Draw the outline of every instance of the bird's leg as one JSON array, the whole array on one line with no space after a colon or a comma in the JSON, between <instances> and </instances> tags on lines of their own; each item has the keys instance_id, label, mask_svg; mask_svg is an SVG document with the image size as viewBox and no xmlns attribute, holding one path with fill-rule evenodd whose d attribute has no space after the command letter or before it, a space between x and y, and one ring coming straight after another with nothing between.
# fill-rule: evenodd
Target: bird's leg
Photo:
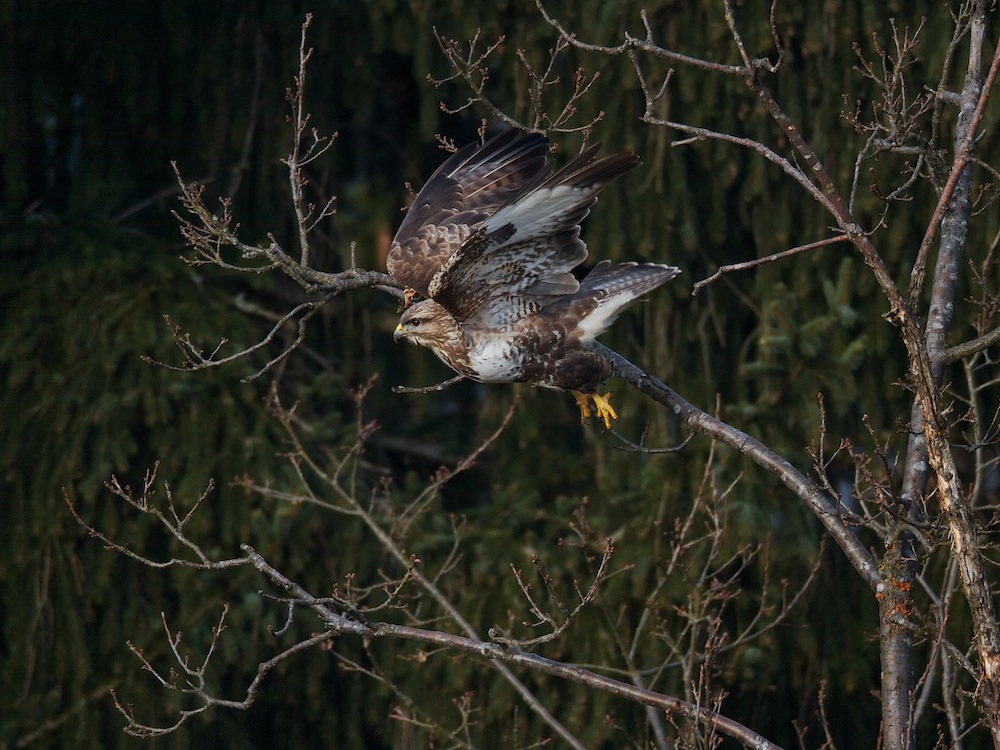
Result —
<instances>
[{"instance_id":1,"label":"bird's leg","mask_svg":"<svg viewBox=\"0 0 1000 750\"><path fill-rule=\"evenodd\" d=\"M419 292L415 289L409 287L404 290L403 295L397 314L400 314L410 307L420 296Z\"/></svg>"},{"instance_id":2,"label":"bird's leg","mask_svg":"<svg viewBox=\"0 0 1000 750\"><path fill-rule=\"evenodd\" d=\"M581 422L586 421L593 413L591 410L589 401L593 401L597 417L604 421L607 429L611 430L611 421L619 417L610 403L611 392L607 393L602 396L597 393L591 394L585 393L575 390L570 390L576 400L581 413Z\"/></svg>"},{"instance_id":3,"label":"bird's leg","mask_svg":"<svg viewBox=\"0 0 1000 750\"><path fill-rule=\"evenodd\" d=\"M581 413L581 422L583 422L592 415L589 405L590 395L576 390L570 390L576 401Z\"/></svg>"}]
</instances>

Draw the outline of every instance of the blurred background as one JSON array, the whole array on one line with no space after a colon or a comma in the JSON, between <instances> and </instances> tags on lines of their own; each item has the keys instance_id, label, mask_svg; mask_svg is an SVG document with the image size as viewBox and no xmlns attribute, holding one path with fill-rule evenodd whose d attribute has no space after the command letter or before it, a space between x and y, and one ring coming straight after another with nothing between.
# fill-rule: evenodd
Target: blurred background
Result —
<instances>
[{"instance_id":1,"label":"blurred background","mask_svg":"<svg viewBox=\"0 0 1000 750\"><path fill-rule=\"evenodd\" d=\"M126 648L127 640L166 665L161 611L194 647L207 643L224 601L233 607L212 674L218 694L241 700L259 662L281 649L267 628L284 623L284 610L256 594L267 584L250 570L210 574L146 568L89 538L66 508L64 490L90 524L157 560L173 554L162 530L133 514L103 486L111 474L137 487L154 462L180 502L190 504L213 477L218 484L188 531L220 559L248 541L289 574L321 594L350 572L371 583L390 562L357 521L255 497L230 482L244 473L277 487L294 482L285 436L264 403L269 387L299 406L298 423L320 457L354 442L358 420L351 391L379 374L363 405L363 419L378 421L359 468L362 485L392 480L388 502L404 504L441 465L451 466L496 428L516 395L521 398L511 425L475 466L437 494L409 548L430 562L451 548L449 513L467 518L459 563L445 587L467 618L483 631L524 606L508 567L529 568L532 553L565 580L587 580L585 549L565 544L581 505L596 536L614 536L620 575L602 608L539 653L576 662L616 664L607 620L634 618L656 579L665 529L689 507L712 447L703 437L675 455L633 455L594 427L582 427L572 398L526 387L461 385L433 394L393 394L391 385L430 385L451 375L427 350L392 345L397 301L372 289L341 295L311 321L305 345L266 377L243 383L296 335L288 329L271 348L223 368L192 374L151 366L142 356L180 365L170 327L177 324L208 351L225 337L232 349L256 342L306 294L279 274L247 275L183 263L173 163L212 197L229 196L245 242L265 243L269 232L292 251L297 232L284 165L292 135L286 92L296 74L302 21L312 12L306 107L320 133L338 133L333 149L307 169L315 196L337 195L336 215L314 232L315 267L332 272L348 267L354 242L358 266L379 269L409 196L445 157L434 135L471 143L484 117L494 133L503 126L480 105L449 115L471 96L463 80L432 84L453 75L433 33L484 48L505 36L490 60L486 93L499 109L530 123L529 81L517 50L536 68L547 66L556 36L531 2L400 1L70 3L37 1L0 3L0 508L0 747L135 748L110 697L111 689L152 722L169 723L178 706ZM753 259L828 236L831 219L773 165L746 150L712 141L671 147L681 135L640 123L644 103L630 62L566 50L542 105L560 111L579 67L599 75L569 124L582 126L604 112L592 133L608 152L631 148L643 157L643 167L607 188L584 228L592 257L676 263L684 274L624 316L602 340L697 404L760 438L807 471L824 397L829 441L869 439L860 418L866 414L878 438L891 440L910 411L903 354L874 283L857 255L840 244L720 280L693 298L690 287L722 264ZM815 729L818 687L824 680L841 747L873 746L879 728L877 604L810 515L782 486L727 449L718 449L711 474L720 487L739 481L728 497L726 546L768 543L770 563L748 565L722 618L735 632L757 609L762 592L800 587L821 555L819 577L781 625L722 657L713 676L726 713L786 747L796 742L793 722ZM895 24L915 29L925 17L913 78L936 87L953 23L945 3L828 1L779 3L776 23L786 48L783 68L767 82L846 192L864 136L843 115L878 95L858 70L854 43L871 56ZM400 706L400 693L315 650L275 669L250 712L212 710L146 747L432 747L433 733L386 718ZM341 639L334 646L360 663L376 657L396 666L391 679L446 722L463 692L476 695L476 746L525 746L547 732L487 666L442 654L420 663L406 646ZM552 1L548 9L583 39L606 44L643 33L638 10L645 8L660 45L730 65L738 62L719 2ZM659 116L784 146L781 135L738 78L678 68ZM643 709L530 674L524 678L590 747L645 747ZM920 185L876 237L888 264L904 278L936 197ZM621 433L654 446L674 445L687 435L682 425L634 391L614 382ZM774 56L766 2L736 3L737 20L751 54ZM858 215L872 227L883 209L872 184L891 190L901 167L888 159L862 174ZM982 257L1000 223L994 207L973 224L969 255ZM658 589L664 630L688 594L683 576ZM580 147L580 135L553 135L556 162ZM680 673L664 676L656 687L681 696L689 687ZM971 320L956 320L956 336L972 337ZM667 66L646 60L659 81ZM946 82L960 88L962 63ZM995 105L983 125L996 127Z\"/></svg>"}]
</instances>

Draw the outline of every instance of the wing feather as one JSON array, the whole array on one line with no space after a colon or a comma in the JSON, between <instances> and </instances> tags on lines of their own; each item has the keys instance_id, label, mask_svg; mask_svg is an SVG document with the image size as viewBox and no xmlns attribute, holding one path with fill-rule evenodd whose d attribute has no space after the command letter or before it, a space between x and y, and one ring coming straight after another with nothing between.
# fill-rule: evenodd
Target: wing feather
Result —
<instances>
[{"instance_id":1,"label":"wing feather","mask_svg":"<svg viewBox=\"0 0 1000 750\"><path fill-rule=\"evenodd\" d=\"M522 135L512 128L480 146L470 144L449 157L426 182L400 225L387 256L387 268L392 277L429 298L428 285L445 260L456 252L483 223L514 196L545 174L548 140L539 134Z\"/></svg>"},{"instance_id":2,"label":"wing feather","mask_svg":"<svg viewBox=\"0 0 1000 750\"><path fill-rule=\"evenodd\" d=\"M597 264L581 283L579 293L546 308L542 314L552 321L559 321L578 336L581 343L588 343L604 332L630 303L680 274L680 268L663 264L627 262L615 264L605 260Z\"/></svg>"},{"instance_id":3,"label":"wing feather","mask_svg":"<svg viewBox=\"0 0 1000 750\"><path fill-rule=\"evenodd\" d=\"M638 156L625 152L594 161L599 146L595 145L583 152L554 174L528 185L484 222L455 253L446 259L428 285L429 295L443 306L461 323L475 318L488 327L502 327L566 295L574 294L580 287L570 271L587 258L587 247L580 238L580 223L587 215L601 189L611 180L635 168L639 164Z\"/></svg>"}]
</instances>

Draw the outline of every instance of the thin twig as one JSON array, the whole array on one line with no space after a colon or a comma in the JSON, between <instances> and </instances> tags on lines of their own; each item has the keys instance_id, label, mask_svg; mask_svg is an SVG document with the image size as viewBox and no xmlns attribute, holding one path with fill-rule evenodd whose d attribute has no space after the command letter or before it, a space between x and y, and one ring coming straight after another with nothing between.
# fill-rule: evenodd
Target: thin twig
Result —
<instances>
[{"instance_id":1,"label":"thin twig","mask_svg":"<svg viewBox=\"0 0 1000 750\"><path fill-rule=\"evenodd\" d=\"M715 281L725 273L735 271L740 271L787 258L802 252L837 243L848 241L847 237L843 234L798 246L766 257L740 263L720 266L714 274L694 284L692 291L692 296L696 296L701 289Z\"/></svg>"},{"instance_id":2,"label":"thin twig","mask_svg":"<svg viewBox=\"0 0 1000 750\"><path fill-rule=\"evenodd\" d=\"M447 380L431 386L421 387L393 386L391 390L394 393L403 393L408 394L415 393L422 394L441 391L466 379L464 375L458 375Z\"/></svg>"}]
</instances>

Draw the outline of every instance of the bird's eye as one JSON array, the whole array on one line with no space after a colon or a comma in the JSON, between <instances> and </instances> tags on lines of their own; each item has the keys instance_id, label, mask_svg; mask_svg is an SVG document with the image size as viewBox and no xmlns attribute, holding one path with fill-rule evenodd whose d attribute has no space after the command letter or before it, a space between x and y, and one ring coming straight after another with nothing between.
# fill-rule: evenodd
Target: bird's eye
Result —
<instances>
[{"instance_id":1,"label":"bird's eye","mask_svg":"<svg viewBox=\"0 0 1000 750\"><path fill-rule=\"evenodd\" d=\"M419 327L422 323L423 322L421 318L414 318L409 321L409 325L413 327Z\"/></svg>"}]
</instances>

